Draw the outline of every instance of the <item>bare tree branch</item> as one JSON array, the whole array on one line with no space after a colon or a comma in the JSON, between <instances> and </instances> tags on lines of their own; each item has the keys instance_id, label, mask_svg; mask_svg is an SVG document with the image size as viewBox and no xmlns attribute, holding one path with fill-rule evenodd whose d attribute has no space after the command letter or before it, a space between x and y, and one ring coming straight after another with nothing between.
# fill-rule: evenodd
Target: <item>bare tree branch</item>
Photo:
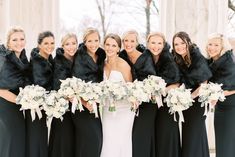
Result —
<instances>
[{"instance_id":1,"label":"bare tree branch","mask_svg":"<svg viewBox=\"0 0 235 157\"><path fill-rule=\"evenodd\" d=\"M231 0L228 0L228 6L231 10L235 12L235 6L232 2Z\"/></svg>"}]
</instances>

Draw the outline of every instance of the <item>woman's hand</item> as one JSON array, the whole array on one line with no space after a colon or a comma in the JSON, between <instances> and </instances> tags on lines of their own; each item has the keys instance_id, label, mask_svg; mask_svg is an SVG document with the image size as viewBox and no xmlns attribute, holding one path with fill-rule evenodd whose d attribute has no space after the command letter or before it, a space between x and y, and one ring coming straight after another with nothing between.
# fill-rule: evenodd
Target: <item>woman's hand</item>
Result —
<instances>
[{"instance_id":1,"label":"woman's hand","mask_svg":"<svg viewBox=\"0 0 235 157\"><path fill-rule=\"evenodd\" d=\"M81 97L81 101L84 107L86 107L91 113L93 110L93 109L92 105L83 99Z\"/></svg>"}]
</instances>

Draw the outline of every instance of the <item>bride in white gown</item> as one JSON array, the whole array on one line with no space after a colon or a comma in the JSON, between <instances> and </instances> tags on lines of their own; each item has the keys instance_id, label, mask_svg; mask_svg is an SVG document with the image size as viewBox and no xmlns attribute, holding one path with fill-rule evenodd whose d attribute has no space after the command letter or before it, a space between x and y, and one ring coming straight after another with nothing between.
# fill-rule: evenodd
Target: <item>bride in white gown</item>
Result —
<instances>
[{"instance_id":1,"label":"bride in white gown","mask_svg":"<svg viewBox=\"0 0 235 157\"><path fill-rule=\"evenodd\" d=\"M127 100L123 100L115 103L116 109L115 113L108 111L108 104L104 108L102 120L103 138L103 145L101 155L101 157L132 157L132 130L134 119L135 113L130 110L130 105ZM110 34L105 37L104 43L104 47L106 54L106 60L104 68L104 80L119 82L119 81L128 82L132 81L131 70L130 66L122 59L117 56L117 54L120 50L121 44L121 40L119 36L115 34Z\"/></svg>"}]
</instances>

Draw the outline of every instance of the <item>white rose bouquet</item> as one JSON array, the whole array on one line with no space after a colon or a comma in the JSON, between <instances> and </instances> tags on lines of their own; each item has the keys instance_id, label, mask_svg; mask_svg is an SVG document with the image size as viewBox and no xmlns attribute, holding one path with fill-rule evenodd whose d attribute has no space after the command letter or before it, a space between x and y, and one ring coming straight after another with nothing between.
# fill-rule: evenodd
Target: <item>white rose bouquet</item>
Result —
<instances>
[{"instance_id":1,"label":"white rose bouquet","mask_svg":"<svg viewBox=\"0 0 235 157\"><path fill-rule=\"evenodd\" d=\"M79 91L79 95L83 100L87 102L91 105L92 105L92 112L90 113L94 113L96 118L98 118L98 115L97 104L103 102L103 99L104 95L102 86L98 83L94 83L88 82L84 84L83 83L83 88Z\"/></svg>"},{"instance_id":2,"label":"white rose bouquet","mask_svg":"<svg viewBox=\"0 0 235 157\"><path fill-rule=\"evenodd\" d=\"M108 100L109 107L109 111L111 112L115 112L116 111L116 107L115 102L118 101L122 100L127 98L127 91L126 84L120 81L121 82L105 81L102 84L104 93L104 97L107 101Z\"/></svg>"},{"instance_id":3,"label":"white rose bouquet","mask_svg":"<svg viewBox=\"0 0 235 157\"><path fill-rule=\"evenodd\" d=\"M46 91L44 88L37 85L29 85L24 88L20 88L20 91L16 99L16 104L22 105L21 106L20 110L26 111L24 110L30 110L31 115L32 119L32 121L35 120L37 114L40 120L42 117L42 115L41 110L44 103L45 105L45 97Z\"/></svg>"},{"instance_id":4,"label":"white rose bouquet","mask_svg":"<svg viewBox=\"0 0 235 157\"><path fill-rule=\"evenodd\" d=\"M205 111L204 115L207 115L208 111L208 106L210 110L213 107L212 104L213 101L216 102L219 100L220 101L224 101L226 99L223 91L221 87L222 87L222 84L220 84L209 82L208 84L206 83L201 84L199 91L199 97L198 101L201 102L201 107L205 107Z\"/></svg>"},{"instance_id":5,"label":"white rose bouquet","mask_svg":"<svg viewBox=\"0 0 235 157\"><path fill-rule=\"evenodd\" d=\"M144 102L149 102L151 98L151 90L150 88L146 88L143 82L144 81L139 81L135 80L132 84L131 82L126 83L127 90L128 92L127 96L127 100L132 104L131 109L131 110L135 112L138 108L141 103Z\"/></svg>"},{"instance_id":6,"label":"white rose bouquet","mask_svg":"<svg viewBox=\"0 0 235 157\"><path fill-rule=\"evenodd\" d=\"M182 84L179 88L171 89L168 92L167 96L164 100L169 108L169 112L174 115L177 111L180 116L182 115L182 111L186 110L191 106L193 105L194 100L192 98L191 93L191 89L186 89L184 84ZM183 118L184 117L180 117L182 121L184 121ZM175 121L176 120L175 118L175 114L174 116Z\"/></svg>"},{"instance_id":7,"label":"white rose bouquet","mask_svg":"<svg viewBox=\"0 0 235 157\"><path fill-rule=\"evenodd\" d=\"M175 113L177 112L179 115L179 122L178 120L180 134L181 144L182 142L182 122L184 122L184 119L182 111L186 110L191 106L193 105L194 100L192 98L191 93L191 89L186 89L184 84L183 84L179 87L174 89L170 89L168 92L167 96L164 100L169 108L170 108L169 110L170 114L174 114L174 119L176 122L176 117Z\"/></svg>"},{"instance_id":8,"label":"white rose bouquet","mask_svg":"<svg viewBox=\"0 0 235 157\"><path fill-rule=\"evenodd\" d=\"M50 133L51 125L53 118L60 118L62 122L63 118L63 114L64 116L65 112L69 110L69 101L63 97L64 96L60 94L56 91L53 90L49 92L51 93L46 94L45 97L45 103L43 105L43 109L45 112L47 116L47 120L48 134L48 139Z\"/></svg>"},{"instance_id":9,"label":"white rose bouquet","mask_svg":"<svg viewBox=\"0 0 235 157\"><path fill-rule=\"evenodd\" d=\"M160 107L163 106L162 100L162 96L166 96L166 84L165 80L164 80L160 77L152 75L149 76L149 77L143 80L143 82L146 90L147 88L150 92L151 90L151 99L153 103L157 103L159 108Z\"/></svg>"},{"instance_id":10,"label":"white rose bouquet","mask_svg":"<svg viewBox=\"0 0 235 157\"><path fill-rule=\"evenodd\" d=\"M68 99L72 99L72 107L71 109L72 113L75 113L75 110L78 110L83 111L84 109L81 101L81 97L79 95L82 90L83 92L83 88L85 84L85 82L80 79L79 79L75 77L71 78L67 78L66 80L61 80L61 83L62 81L59 91L58 89L58 93L62 95L66 98Z\"/></svg>"}]
</instances>

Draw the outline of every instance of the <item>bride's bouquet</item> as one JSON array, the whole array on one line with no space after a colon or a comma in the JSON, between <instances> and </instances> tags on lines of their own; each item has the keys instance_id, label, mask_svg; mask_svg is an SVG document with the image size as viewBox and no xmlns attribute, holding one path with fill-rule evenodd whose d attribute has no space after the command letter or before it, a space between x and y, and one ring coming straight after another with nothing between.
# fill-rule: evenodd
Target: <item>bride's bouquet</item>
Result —
<instances>
[{"instance_id":1,"label":"bride's bouquet","mask_svg":"<svg viewBox=\"0 0 235 157\"><path fill-rule=\"evenodd\" d=\"M165 80L160 77L152 75L149 76L149 77L143 80L143 82L146 90L147 88L149 92L150 90L151 98L151 99L153 103L157 103L159 108L160 107L163 106L162 100L162 96L166 96L166 84Z\"/></svg>"},{"instance_id":2,"label":"bride's bouquet","mask_svg":"<svg viewBox=\"0 0 235 157\"><path fill-rule=\"evenodd\" d=\"M35 120L37 114L40 120L42 117L42 115L41 110L44 103L45 105L45 97L46 91L44 88L37 85L29 85L24 88L20 88L20 91L16 99L16 104L22 105L21 106L20 110L26 111L24 110L30 110L32 121Z\"/></svg>"},{"instance_id":3,"label":"bride's bouquet","mask_svg":"<svg viewBox=\"0 0 235 157\"><path fill-rule=\"evenodd\" d=\"M102 85L105 97L104 95L104 97L108 102L109 106L109 110L110 112L114 112L116 111L116 107L115 103L118 101L123 100L127 98L127 93L128 95L127 89L125 83L121 82L106 81L102 82Z\"/></svg>"},{"instance_id":4,"label":"bride's bouquet","mask_svg":"<svg viewBox=\"0 0 235 157\"><path fill-rule=\"evenodd\" d=\"M131 105L131 110L135 112L138 108L141 103L144 102L149 102L151 99L151 90L148 88L146 88L143 81L139 81L135 80L133 83L131 82L126 83L127 90L128 92L127 96L127 100L131 103L132 107Z\"/></svg>"},{"instance_id":5,"label":"bride's bouquet","mask_svg":"<svg viewBox=\"0 0 235 157\"><path fill-rule=\"evenodd\" d=\"M174 114L174 120L176 121L175 115L176 111L179 115L179 121L182 122L184 121L182 111L186 110L191 106L193 105L194 100L192 98L191 93L191 89L186 89L184 84L182 84L179 88L171 89L168 92L167 96L164 100L169 108L169 112L172 114Z\"/></svg>"},{"instance_id":6,"label":"bride's bouquet","mask_svg":"<svg viewBox=\"0 0 235 157\"><path fill-rule=\"evenodd\" d=\"M211 104L213 101L216 102L219 100L220 101L224 101L226 99L223 91L221 87L222 87L222 84L220 84L209 82L208 84L206 83L201 84L199 91L199 97L198 101L201 102L201 107L205 107L205 111L204 115L206 115L208 112L208 106L211 110L212 107L212 104Z\"/></svg>"}]
</instances>

